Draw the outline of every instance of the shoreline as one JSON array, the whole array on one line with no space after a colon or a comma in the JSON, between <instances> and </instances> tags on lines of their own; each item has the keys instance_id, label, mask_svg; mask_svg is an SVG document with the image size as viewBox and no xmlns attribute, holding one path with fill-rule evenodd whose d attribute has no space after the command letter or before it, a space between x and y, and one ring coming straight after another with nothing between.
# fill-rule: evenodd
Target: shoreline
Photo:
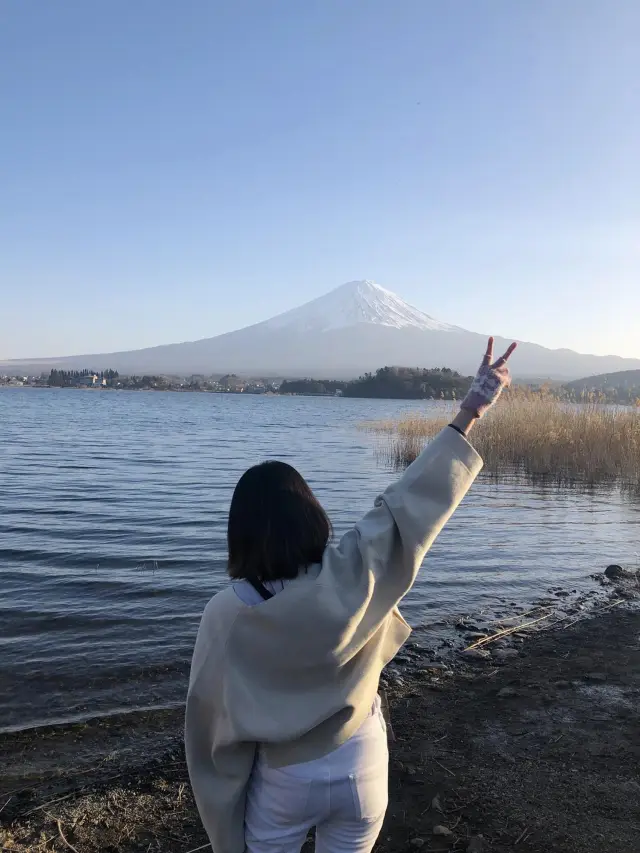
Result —
<instances>
[{"instance_id":1,"label":"shoreline","mask_svg":"<svg viewBox=\"0 0 640 853\"><path fill-rule=\"evenodd\" d=\"M399 853L409 847L426 851L448 850L493 853L617 853L634 850L640 828L640 786L637 769L640 758L640 613L632 601L619 602L620 585L613 584L609 601L569 622L558 621L544 630L498 638L478 657L451 647L441 633L442 650L436 652L410 640L382 676L392 727L389 813L377 849L384 853ZM48 726L0 736L0 839L2 849L25 853L32 850L61 851L128 853L186 853L207 844L190 792L182 745L183 708L133 712L72 724ZM454 628L468 639L475 626L471 620ZM634 574L627 585L635 598L638 576Z\"/></svg>"},{"instance_id":2,"label":"shoreline","mask_svg":"<svg viewBox=\"0 0 640 853\"><path fill-rule=\"evenodd\" d=\"M545 630L565 621L585 617L597 612L615 595L626 595L623 588L606 577L603 572L584 576L580 591L558 586L549 587L545 594L520 605L503 597L495 598L492 607L470 615L460 613L428 619L420 623L412 622L412 637L386 670L392 675L396 670L398 662L406 658L408 648L417 649L417 653L425 659L459 667L462 662L459 656L466 645L477 640L480 634L491 635L500 627L510 628L519 621L534 621L534 626L524 626L523 635L535 630ZM178 697L164 703L148 705L120 705L114 696L114 706L100 710L96 708L50 718L35 719L25 724L15 723L0 725L0 739L7 736L49 732L59 728L106 723L141 714L163 713L184 708L184 702ZM492 641L488 648L501 654L507 639L513 645L521 642L521 637L508 636L504 641Z\"/></svg>"},{"instance_id":3,"label":"shoreline","mask_svg":"<svg viewBox=\"0 0 640 853\"><path fill-rule=\"evenodd\" d=\"M159 388L151 387L138 388L124 387L120 388L111 386L100 387L84 386L70 386L24 385L20 386L0 384L0 389L20 389L58 391L107 392L132 392L139 393L143 392L160 393L199 394L253 397L312 398L358 400L389 400L404 403L423 403L444 402L451 405L455 405L455 399L430 397L414 397L352 396L345 394L334 394L264 391L241 391L186 388L174 387Z\"/></svg>"}]
</instances>

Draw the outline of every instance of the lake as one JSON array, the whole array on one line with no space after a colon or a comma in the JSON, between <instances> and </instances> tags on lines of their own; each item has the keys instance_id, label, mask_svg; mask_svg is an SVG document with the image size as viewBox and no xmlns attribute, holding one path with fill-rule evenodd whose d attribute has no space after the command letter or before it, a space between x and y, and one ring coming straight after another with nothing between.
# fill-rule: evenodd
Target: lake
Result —
<instances>
[{"instance_id":1,"label":"lake","mask_svg":"<svg viewBox=\"0 0 640 853\"><path fill-rule=\"evenodd\" d=\"M312 485L340 535L370 507L374 498L396 475L381 464L375 452L377 437L357 429L360 422L393 417L407 410L439 410L436 403L184 393L116 392L13 388L0 390L0 730L62 721L131 708L172 706L182 701L199 617L208 598L225 584L226 515L234 484L248 466L266 458L283 458L296 466ZM433 548L402 611L414 625L454 613L474 612L502 598L523 604L542 595L551 584L580 589L591 583L586 576L612 562L636 562L640 504L614 490L560 490L513 481L502 485L480 478Z\"/></svg>"}]
</instances>

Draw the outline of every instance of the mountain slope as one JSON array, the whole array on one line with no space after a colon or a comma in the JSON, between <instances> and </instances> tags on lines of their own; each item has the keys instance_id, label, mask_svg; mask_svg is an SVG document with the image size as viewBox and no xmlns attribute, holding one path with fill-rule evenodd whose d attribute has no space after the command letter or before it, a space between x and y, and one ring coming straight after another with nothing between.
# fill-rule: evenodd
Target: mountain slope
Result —
<instances>
[{"instance_id":1,"label":"mountain slope","mask_svg":"<svg viewBox=\"0 0 640 853\"><path fill-rule=\"evenodd\" d=\"M623 402L634 402L640 398L640 370L621 370L616 373L602 373L597 376L588 376L583 379L575 379L571 382L567 382L564 387L578 396L595 392L605 395L607 399Z\"/></svg>"},{"instance_id":2,"label":"mountain slope","mask_svg":"<svg viewBox=\"0 0 640 853\"><path fill-rule=\"evenodd\" d=\"M578 392L600 391L604 392L616 390L619 391L634 391L640 393L640 369L595 375L568 382L565 387L568 389Z\"/></svg>"},{"instance_id":3,"label":"mountain slope","mask_svg":"<svg viewBox=\"0 0 640 853\"><path fill-rule=\"evenodd\" d=\"M399 365L413 367L449 367L466 374L475 372L486 342L486 335L474 333L440 321L409 305L396 295L369 281L347 283L322 297L264 322L212 338L127 352L5 362L0 369L9 372L38 372L56 367L69 369L89 367L95 369L113 368L124 374L145 374L240 373L264 376L296 376L349 378L385 365ZM569 379L592 374L640 368L640 359L626 359L615 356L584 355L565 349L553 351L531 343L521 343L513 364L515 375L524 378L528 376ZM510 340L497 337L496 350L507 346Z\"/></svg>"}]
</instances>

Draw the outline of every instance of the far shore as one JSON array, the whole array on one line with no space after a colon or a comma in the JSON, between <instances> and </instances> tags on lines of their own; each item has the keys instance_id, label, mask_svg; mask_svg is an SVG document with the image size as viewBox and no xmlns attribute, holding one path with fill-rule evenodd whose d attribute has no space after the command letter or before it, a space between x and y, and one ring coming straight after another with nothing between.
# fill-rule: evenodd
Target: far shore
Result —
<instances>
[{"instance_id":1,"label":"far shore","mask_svg":"<svg viewBox=\"0 0 640 853\"><path fill-rule=\"evenodd\" d=\"M456 401L413 397L400 398L396 397L350 397L346 395L313 393L294 393L274 391L242 391L201 389L174 387L155 388L151 387L138 388L90 387L71 386L62 388L57 386L37 385L26 385L18 386L14 385L0 384L0 390L6 389L13 390L17 388L22 389L58 391L75 391L97 393L138 393L142 392L163 393L226 395L249 397L262 397L315 398L353 400L393 400L404 403L417 402L444 402L450 404Z\"/></svg>"}]
</instances>

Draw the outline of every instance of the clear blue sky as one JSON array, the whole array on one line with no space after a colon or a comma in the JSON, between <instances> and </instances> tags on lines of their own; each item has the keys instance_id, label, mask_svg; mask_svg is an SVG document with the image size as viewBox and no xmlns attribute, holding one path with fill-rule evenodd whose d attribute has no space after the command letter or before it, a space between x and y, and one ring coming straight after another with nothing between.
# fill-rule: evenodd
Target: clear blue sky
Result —
<instances>
[{"instance_id":1,"label":"clear blue sky","mask_svg":"<svg viewBox=\"0 0 640 853\"><path fill-rule=\"evenodd\" d=\"M1 1L0 19L0 357L24 357L113 350L206 337L263 319L353 279L373 278L433 315L468 328L592 352L640 356L640 8L638 0L127 0Z\"/></svg>"}]
</instances>

